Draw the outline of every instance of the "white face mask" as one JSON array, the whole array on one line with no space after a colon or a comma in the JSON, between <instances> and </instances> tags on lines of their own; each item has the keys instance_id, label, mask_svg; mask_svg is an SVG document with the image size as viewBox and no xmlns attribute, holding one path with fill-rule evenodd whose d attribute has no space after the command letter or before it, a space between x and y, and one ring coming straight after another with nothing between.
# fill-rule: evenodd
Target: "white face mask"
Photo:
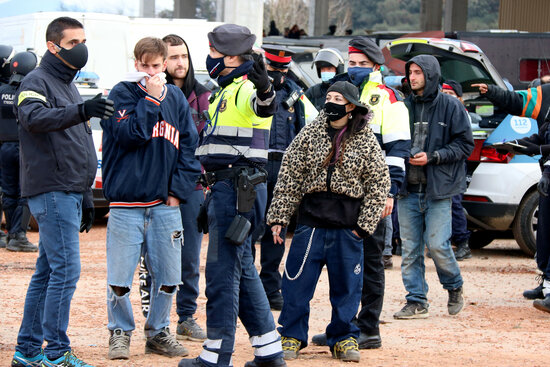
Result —
<instances>
[{"instance_id":1,"label":"white face mask","mask_svg":"<svg viewBox=\"0 0 550 367\"><path fill-rule=\"evenodd\" d=\"M135 72L129 72L124 76L123 81L134 82L138 82L144 86L145 88L146 84L146 79L144 78L150 76L146 73L144 72L133 71ZM163 82L164 83L166 83L166 73L162 72L155 75L156 76L158 75Z\"/></svg>"},{"instance_id":2,"label":"white face mask","mask_svg":"<svg viewBox=\"0 0 550 367\"><path fill-rule=\"evenodd\" d=\"M323 82L327 82L335 76L337 74L334 72L321 72L321 79Z\"/></svg>"}]
</instances>

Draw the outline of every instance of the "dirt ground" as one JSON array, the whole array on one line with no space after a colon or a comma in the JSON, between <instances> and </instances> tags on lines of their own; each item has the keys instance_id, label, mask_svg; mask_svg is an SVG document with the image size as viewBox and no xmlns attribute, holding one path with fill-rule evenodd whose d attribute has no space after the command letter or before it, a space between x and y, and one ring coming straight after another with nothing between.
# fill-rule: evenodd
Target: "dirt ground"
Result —
<instances>
[{"instance_id":1,"label":"dirt ground","mask_svg":"<svg viewBox=\"0 0 550 367\"><path fill-rule=\"evenodd\" d=\"M429 285L430 318L423 320L394 320L392 315L402 307L405 293L400 274L400 258L394 256L394 268L386 271L386 293L381 325L382 349L361 351L361 365L378 366L442 366L546 366L550 353L550 315L532 308L532 303L521 296L522 291L535 285L535 265L533 260L524 256L513 240L497 240L483 250L474 251L473 258L460 263L464 281L466 308L457 316L449 316L446 311L447 293L440 287L432 260L427 259L427 277ZM107 359L108 339L106 305L106 270L105 247L106 219L98 220L90 233L81 235L82 273L72 304L69 333L74 351L87 362L95 366L176 366L180 359L144 354L145 341L142 332L144 320L140 312L136 276L132 296L136 325L131 346L131 359L127 361L111 361ZM0 363L6 366L10 363L22 314L25 293L34 268L36 253L13 253L0 249L0 326ZM310 336L323 331L330 318L327 274L324 270L311 306ZM296 360L288 362L288 366L343 366L348 364L332 359L327 347L307 346ZM243 326L238 324L233 362L235 366L243 366L253 353ZM201 293L196 318L204 328L206 320L205 311L204 278L201 276ZM201 343L185 342L192 358L201 352ZM201 260L201 273L204 269L207 242L205 238ZM177 319L174 306L171 329L175 332ZM38 233L30 231L29 238L37 243Z\"/></svg>"}]
</instances>

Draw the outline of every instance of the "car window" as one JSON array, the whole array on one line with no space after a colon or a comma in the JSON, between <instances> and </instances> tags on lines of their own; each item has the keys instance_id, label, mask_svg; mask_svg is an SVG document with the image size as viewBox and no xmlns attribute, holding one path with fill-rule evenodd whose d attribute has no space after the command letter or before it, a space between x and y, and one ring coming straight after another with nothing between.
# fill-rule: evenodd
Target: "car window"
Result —
<instances>
[{"instance_id":1,"label":"car window","mask_svg":"<svg viewBox=\"0 0 550 367\"><path fill-rule=\"evenodd\" d=\"M442 77L443 80L454 80L458 82L469 92L468 86L473 83L486 83L493 84L492 79L486 70L481 68L476 65L468 63L463 60L456 60L441 58L439 59Z\"/></svg>"}]
</instances>

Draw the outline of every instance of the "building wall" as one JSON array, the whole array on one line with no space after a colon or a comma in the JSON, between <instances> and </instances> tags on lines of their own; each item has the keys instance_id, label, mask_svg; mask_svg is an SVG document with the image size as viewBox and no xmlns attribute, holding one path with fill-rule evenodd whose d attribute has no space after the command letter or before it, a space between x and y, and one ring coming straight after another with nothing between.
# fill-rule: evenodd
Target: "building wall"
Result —
<instances>
[{"instance_id":1,"label":"building wall","mask_svg":"<svg viewBox=\"0 0 550 367\"><path fill-rule=\"evenodd\" d=\"M522 31L537 32L546 32L550 31L550 24L549 20L550 8L550 1L546 0L500 0L499 21L499 29L513 29Z\"/></svg>"}]
</instances>

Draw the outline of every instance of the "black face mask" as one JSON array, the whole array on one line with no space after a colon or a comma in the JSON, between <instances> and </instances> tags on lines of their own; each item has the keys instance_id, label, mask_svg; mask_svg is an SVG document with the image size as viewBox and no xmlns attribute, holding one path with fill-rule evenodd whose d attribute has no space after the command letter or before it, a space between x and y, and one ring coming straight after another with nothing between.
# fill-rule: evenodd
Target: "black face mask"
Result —
<instances>
[{"instance_id":1,"label":"black face mask","mask_svg":"<svg viewBox=\"0 0 550 367\"><path fill-rule=\"evenodd\" d=\"M88 51L86 46L84 43L80 43L70 49L66 49L56 44L56 45L60 50L57 54L63 61L71 66L77 70L82 68L86 65L88 58Z\"/></svg>"},{"instance_id":2,"label":"black face mask","mask_svg":"<svg viewBox=\"0 0 550 367\"><path fill-rule=\"evenodd\" d=\"M279 90L283 87L286 77L285 73L284 73L280 71L268 71L268 75L273 79L272 83L275 90Z\"/></svg>"},{"instance_id":3,"label":"black face mask","mask_svg":"<svg viewBox=\"0 0 550 367\"><path fill-rule=\"evenodd\" d=\"M338 120L347 115L346 109L345 105L338 104L330 102L326 102L328 103L325 103L324 109L328 119L331 121L335 121Z\"/></svg>"}]
</instances>

